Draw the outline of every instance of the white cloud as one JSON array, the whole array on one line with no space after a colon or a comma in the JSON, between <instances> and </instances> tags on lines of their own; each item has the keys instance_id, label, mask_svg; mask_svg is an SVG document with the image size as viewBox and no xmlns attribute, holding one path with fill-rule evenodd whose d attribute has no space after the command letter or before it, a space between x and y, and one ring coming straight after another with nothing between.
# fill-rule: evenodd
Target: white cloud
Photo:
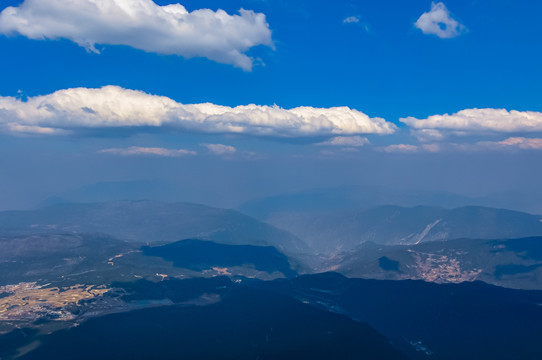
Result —
<instances>
[{"instance_id":1,"label":"white cloud","mask_svg":"<svg viewBox=\"0 0 542 360\"><path fill-rule=\"evenodd\" d=\"M358 23L360 22L360 18L356 16L349 16L343 20L343 23L351 24L352 23Z\"/></svg>"},{"instance_id":2,"label":"white cloud","mask_svg":"<svg viewBox=\"0 0 542 360\"><path fill-rule=\"evenodd\" d=\"M350 16L343 19L343 24L361 26L365 31L370 32L370 28L369 28L368 24L365 23L360 20L362 19L358 16Z\"/></svg>"},{"instance_id":3,"label":"white cloud","mask_svg":"<svg viewBox=\"0 0 542 360\"><path fill-rule=\"evenodd\" d=\"M402 144L394 144L381 148L382 151L390 153L407 153L428 152L439 152L443 150L441 144L424 144L420 145Z\"/></svg>"},{"instance_id":4,"label":"white cloud","mask_svg":"<svg viewBox=\"0 0 542 360\"><path fill-rule=\"evenodd\" d=\"M364 137L357 136L353 136L349 137L340 136L338 137L334 137L330 139L323 142L316 144L322 146L331 146L352 147L361 147L366 145L370 143L368 139Z\"/></svg>"},{"instance_id":5,"label":"white cloud","mask_svg":"<svg viewBox=\"0 0 542 360\"><path fill-rule=\"evenodd\" d=\"M99 152L104 153L125 156L137 156L146 155L166 157L179 157L189 155L196 155L198 154L194 151L182 149L168 149L164 148L144 147L137 147L133 147L125 148L114 148L104 149Z\"/></svg>"},{"instance_id":6,"label":"white cloud","mask_svg":"<svg viewBox=\"0 0 542 360\"><path fill-rule=\"evenodd\" d=\"M411 131L414 136L421 142L429 142L443 140L444 136L440 131L433 129L422 129L418 130L415 130Z\"/></svg>"},{"instance_id":7,"label":"white cloud","mask_svg":"<svg viewBox=\"0 0 542 360\"><path fill-rule=\"evenodd\" d=\"M542 150L542 138L533 138L515 137L511 137L501 141L491 142L490 141L480 142L477 145L482 148L498 150L501 149L510 149L535 150Z\"/></svg>"},{"instance_id":8,"label":"white cloud","mask_svg":"<svg viewBox=\"0 0 542 360\"><path fill-rule=\"evenodd\" d=\"M420 151L420 147L415 145L405 144L393 144L382 148L383 151L391 153L397 152L404 153L409 153L416 152Z\"/></svg>"},{"instance_id":9,"label":"white cloud","mask_svg":"<svg viewBox=\"0 0 542 360\"><path fill-rule=\"evenodd\" d=\"M204 146L212 153L216 155L232 155L238 151L235 147L229 145L219 144L201 144Z\"/></svg>"},{"instance_id":10,"label":"white cloud","mask_svg":"<svg viewBox=\"0 0 542 360\"><path fill-rule=\"evenodd\" d=\"M433 145L437 145L436 151L459 151L466 152L501 151L533 150L542 150L542 138L509 137L503 140L497 141L483 141L471 142L453 143L431 144Z\"/></svg>"},{"instance_id":11,"label":"white cloud","mask_svg":"<svg viewBox=\"0 0 542 360\"><path fill-rule=\"evenodd\" d=\"M232 107L222 106L208 103L185 105L166 97L147 94L141 91L129 90L115 86L106 86L98 89L78 88L60 90L48 95L31 97L25 101L12 97L0 97L0 131L15 134L33 133L40 134L64 133L81 129L140 127L158 127L208 133L229 133L279 137L292 137L368 134L392 134L397 127L381 118L371 118L362 112L346 107L322 108L300 107L287 110L276 106L251 105Z\"/></svg>"},{"instance_id":12,"label":"white cloud","mask_svg":"<svg viewBox=\"0 0 542 360\"><path fill-rule=\"evenodd\" d=\"M390 153L413 153L430 152L434 153L441 152L458 152L456 151L467 152L494 151L527 150L542 150L542 138L511 137L500 141L488 141L468 142L458 143L452 142L448 143L412 145L410 144L395 144L379 148L379 150Z\"/></svg>"},{"instance_id":13,"label":"white cloud","mask_svg":"<svg viewBox=\"0 0 542 360\"><path fill-rule=\"evenodd\" d=\"M466 30L465 26L460 23L452 17L446 6L442 2L436 3L431 3L431 10L421 15L419 19L416 21L415 26L425 34L432 34L437 36L440 38L451 38L459 36Z\"/></svg>"},{"instance_id":14,"label":"white cloud","mask_svg":"<svg viewBox=\"0 0 542 360\"><path fill-rule=\"evenodd\" d=\"M251 70L254 61L244 53L251 48L258 45L273 46L271 34L265 15L248 10L241 9L238 15L230 15L223 10L213 11L209 9L202 9L189 12L180 4L160 6L150 0L25 0L19 7L6 7L0 14L0 33L8 35L19 34L32 39L68 39L93 52L100 52L95 48L96 44L123 45L154 53L176 55L188 58L197 57L205 57L221 63L232 64L245 70Z\"/></svg>"},{"instance_id":15,"label":"white cloud","mask_svg":"<svg viewBox=\"0 0 542 360\"><path fill-rule=\"evenodd\" d=\"M500 109L466 109L453 114L435 115L429 117L425 119L419 119L412 117L403 118L399 120L411 127L416 135L427 137L434 139L441 139L446 135L455 135L459 136L484 134L493 133L522 133L542 132L542 113L538 112L520 111Z\"/></svg>"}]
</instances>

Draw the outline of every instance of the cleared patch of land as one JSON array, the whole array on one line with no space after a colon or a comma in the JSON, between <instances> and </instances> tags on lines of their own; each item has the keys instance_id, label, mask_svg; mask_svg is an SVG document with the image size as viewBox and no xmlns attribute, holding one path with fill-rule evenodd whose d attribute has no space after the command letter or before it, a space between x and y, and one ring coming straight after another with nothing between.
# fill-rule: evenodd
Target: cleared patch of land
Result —
<instances>
[{"instance_id":1,"label":"cleared patch of land","mask_svg":"<svg viewBox=\"0 0 542 360\"><path fill-rule=\"evenodd\" d=\"M82 300L88 300L105 295L110 289L105 286L99 286L77 285L62 288L41 286L34 282L14 284L0 287L0 294L5 294L0 300L0 321L21 320L36 320L45 316L55 319L62 320L71 320L75 317L74 313L77 312L77 304Z\"/></svg>"}]
</instances>

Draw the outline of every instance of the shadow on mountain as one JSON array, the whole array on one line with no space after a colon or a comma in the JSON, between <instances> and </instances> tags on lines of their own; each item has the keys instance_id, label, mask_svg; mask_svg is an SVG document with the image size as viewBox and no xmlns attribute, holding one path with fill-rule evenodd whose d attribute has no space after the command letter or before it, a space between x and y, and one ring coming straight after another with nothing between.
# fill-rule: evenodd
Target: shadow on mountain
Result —
<instances>
[{"instance_id":1,"label":"shadow on mountain","mask_svg":"<svg viewBox=\"0 0 542 360\"><path fill-rule=\"evenodd\" d=\"M273 247L263 247L247 245L232 245L218 244L213 242L190 239L185 240L161 246L142 248L144 255L160 257L168 261L173 262L174 266L197 271L201 271L213 268L224 268L248 266L260 271L270 273L279 272L288 277L296 276L296 272L292 270L288 258Z\"/></svg>"}]
</instances>

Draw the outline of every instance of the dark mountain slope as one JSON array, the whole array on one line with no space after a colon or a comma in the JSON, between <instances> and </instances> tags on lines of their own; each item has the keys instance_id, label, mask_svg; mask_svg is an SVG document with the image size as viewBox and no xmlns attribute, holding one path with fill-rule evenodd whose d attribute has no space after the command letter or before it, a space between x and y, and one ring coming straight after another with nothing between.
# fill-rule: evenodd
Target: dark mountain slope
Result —
<instances>
[{"instance_id":1,"label":"dark mountain slope","mask_svg":"<svg viewBox=\"0 0 542 360\"><path fill-rule=\"evenodd\" d=\"M0 238L0 285L13 284L28 281L38 281L47 282L56 281L70 274L92 272L112 268L107 263L109 258L136 250L133 245L105 235L95 234L48 234L46 235L31 235Z\"/></svg>"},{"instance_id":2,"label":"dark mountain slope","mask_svg":"<svg viewBox=\"0 0 542 360\"><path fill-rule=\"evenodd\" d=\"M76 359L237 359L380 359L406 359L368 325L355 322L343 316L323 311L282 296L252 289L237 289L225 297L221 303L200 307L188 307L170 306L118 314L90 320L76 328L56 333L41 339L41 347L20 358L21 360Z\"/></svg>"},{"instance_id":3,"label":"dark mountain slope","mask_svg":"<svg viewBox=\"0 0 542 360\"><path fill-rule=\"evenodd\" d=\"M542 292L514 290L492 286L481 282L439 285L420 281L393 281L349 279L335 273L315 274L292 279L257 284L268 289L292 296L320 307L345 314L362 322L366 322L391 339L399 348L415 358L424 359L533 359L542 359Z\"/></svg>"}]
</instances>

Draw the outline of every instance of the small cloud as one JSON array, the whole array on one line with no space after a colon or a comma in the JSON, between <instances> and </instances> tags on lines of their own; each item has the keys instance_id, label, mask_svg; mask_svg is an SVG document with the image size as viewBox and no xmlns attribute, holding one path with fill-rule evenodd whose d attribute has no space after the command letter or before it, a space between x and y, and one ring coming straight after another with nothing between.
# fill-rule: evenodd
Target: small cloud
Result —
<instances>
[{"instance_id":1,"label":"small cloud","mask_svg":"<svg viewBox=\"0 0 542 360\"><path fill-rule=\"evenodd\" d=\"M238 151L235 147L229 145L217 144L201 144L204 146L212 153L216 155L232 155Z\"/></svg>"},{"instance_id":2,"label":"small cloud","mask_svg":"<svg viewBox=\"0 0 542 360\"><path fill-rule=\"evenodd\" d=\"M487 141L483 142L479 142L477 145L487 149L513 149L513 148L525 150L542 150L542 138L533 138L515 137L511 137L501 141L493 142Z\"/></svg>"},{"instance_id":3,"label":"small cloud","mask_svg":"<svg viewBox=\"0 0 542 360\"><path fill-rule=\"evenodd\" d=\"M424 144L420 145L402 144L394 144L379 149L389 153L407 153L430 152L435 153L440 152L443 150L443 146L440 144Z\"/></svg>"},{"instance_id":4,"label":"small cloud","mask_svg":"<svg viewBox=\"0 0 542 360\"><path fill-rule=\"evenodd\" d=\"M420 147L414 145L406 144L393 144L395 145L390 145L381 149L384 151L390 153L411 153L420 151Z\"/></svg>"},{"instance_id":5,"label":"small cloud","mask_svg":"<svg viewBox=\"0 0 542 360\"><path fill-rule=\"evenodd\" d=\"M0 122L0 132L2 129L8 133L12 133L18 136L23 137L37 135L67 135L71 133L69 130L50 128L51 127L35 126L31 125L9 124L3 126Z\"/></svg>"},{"instance_id":6,"label":"small cloud","mask_svg":"<svg viewBox=\"0 0 542 360\"><path fill-rule=\"evenodd\" d=\"M379 149L389 153L415 153L428 152L432 153L443 152L472 152L495 151L508 151L531 150L542 150L542 138L511 137L500 141L490 141L466 142L459 143L451 142L415 145L405 144L396 144Z\"/></svg>"},{"instance_id":7,"label":"small cloud","mask_svg":"<svg viewBox=\"0 0 542 360\"><path fill-rule=\"evenodd\" d=\"M419 130L411 130L411 134L415 136L420 142L424 142L439 141L443 139L444 135L439 131L435 129L421 129Z\"/></svg>"},{"instance_id":8,"label":"small cloud","mask_svg":"<svg viewBox=\"0 0 542 360\"><path fill-rule=\"evenodd\" d=\"M361 147L366 145L370 143L370 142L367 138L358 136L346 137L338 136L340 137L334 137L330 139L323 142L316 144L319 146L330 146L351 147Z\"/></svg>"},{"instance_id":9,"label":"small cloud","mask_svg":"<svg viewBox=\"0 0 542 360\"><path fill-rule=\"evenodd\" d=\"M452 17L447 7L441 2L437 3L433 2L431 5L431 10L421 15L419 19L416 21L415 26L425 34L430 34L435 35L442 39L447 38L454 38L466 31L466 27Z\"/></svg>"},{"instance_id":10,"label":"small cloud","mask_svg":"<svg viewBox=\"0 0 542 360\"><path fill-rule=\"evenodd\" d=\"M343 19L343 24L347 24L361 26L364 30L368 32L370 31L369 26L365 23L361 21L361 17L359 16L350 16Z\"/></svg>"},{"instance_id":11,"label":"small cloud","mask_svg":"<svg viewBox=\"0 0 542 360\"><path fill-rule=\"evenodd\" d=\"M164 148L144 147L137 147L133 147L125 148L114 148L104 149L99 152L101 153L112 154L116 155L125 156L140 156L145 155L167 157L178 157L190 155L197 155L197 152L189 150L181 149L168 149Z\"/></svg>"},{"instance_id":12,"label":"small cloud","mask_svg":"<svg viewBox=\"0 0 542 360\"><path fill-rule=\"evenodd\" d=\"M360 18L356 16L349 16L343 20L343 23L348 24L353 24L360 23Z\"/></svg>"},{"instance_id":13,"label":"small cloud","mask_svg":"<svg viewBox=\"0 0 542 360\"><path fill-rule=\"evenodd\" d=\"M412 133L422 141L440 140L447 136L489 135L497 133L538 133L542 132L542 112L508 110L504 109L479 109L478 108L462 110L453 114L434 115L430 116L425 119L418 119L413 117L401 118L400 121L406 124L412 129Z\"/></svg>"}]
</instances>

